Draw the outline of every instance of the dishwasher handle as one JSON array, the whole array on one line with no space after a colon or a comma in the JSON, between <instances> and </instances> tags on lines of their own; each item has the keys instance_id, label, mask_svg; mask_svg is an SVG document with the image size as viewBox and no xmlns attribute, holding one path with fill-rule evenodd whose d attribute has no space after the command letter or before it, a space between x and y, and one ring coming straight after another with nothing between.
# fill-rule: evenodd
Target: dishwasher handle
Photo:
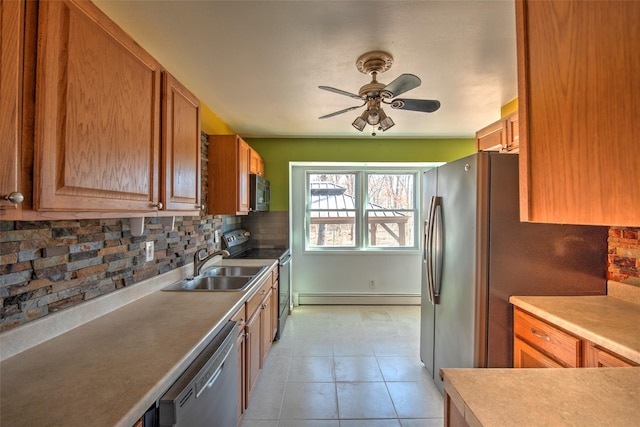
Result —
<instances>
[{"instance_id":1,"label":"dishwasher handle","mask_svg":"<svg viewBox=\"0 0 640 427\"><path fill-rule=\"evenodd\" d=\"M233 349L232 342L230 342L219 349L225 352L221 358L219 354L213 356L216 362L214 365L210 366L204 374L200 376L196 382L196 399L207 389L213 386L213 385L222 372L226 361Z\"/></svg>"}]
</instances>

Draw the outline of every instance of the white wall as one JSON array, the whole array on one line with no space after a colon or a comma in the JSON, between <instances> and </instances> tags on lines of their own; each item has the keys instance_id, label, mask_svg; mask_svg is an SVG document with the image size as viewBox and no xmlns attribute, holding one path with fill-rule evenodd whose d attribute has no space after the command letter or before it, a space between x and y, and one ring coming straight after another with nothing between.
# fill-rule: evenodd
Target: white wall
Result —
<instances>
[{"instance_id":1,"label":"white wall","mask_svg":"<svg viewBox=\"0 0 640 427\"><path fill-rule=\"evenodd\" d=\"M388 304L419 304L421 269L421 252L417 250L412 251L376 252L372 251L327 253L328 252L304 252L304 216L305 210L304 201L305 169L310 164L292 163L290 167L290 198L291 228L290 232L292 256L292 289L294 304L319 303ZM368 280L375 280L375 288L370 288Z\"/></svg>"}]
</instances>

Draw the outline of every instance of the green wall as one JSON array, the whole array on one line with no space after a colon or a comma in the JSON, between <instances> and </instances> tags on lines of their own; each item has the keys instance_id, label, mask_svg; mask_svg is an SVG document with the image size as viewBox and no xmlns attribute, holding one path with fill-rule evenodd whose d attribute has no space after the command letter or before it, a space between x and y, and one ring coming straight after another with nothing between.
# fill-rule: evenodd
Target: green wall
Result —
<instances>
[{"instance_id":1,"label":"green wall","mask_svg":"<svg viewBox=\"0 0 640 427\"><path fill-rule=\"evenodd\" d=\"M271 182L272 192L271 211L287 211L289 196L289 162L416 162L448 162L472 154L475 150L475 139L384 139L380 138L354 139L254 139L246 138L247 143L263 157L265 164L265 177Z\"/></svg>"}]
</instances>

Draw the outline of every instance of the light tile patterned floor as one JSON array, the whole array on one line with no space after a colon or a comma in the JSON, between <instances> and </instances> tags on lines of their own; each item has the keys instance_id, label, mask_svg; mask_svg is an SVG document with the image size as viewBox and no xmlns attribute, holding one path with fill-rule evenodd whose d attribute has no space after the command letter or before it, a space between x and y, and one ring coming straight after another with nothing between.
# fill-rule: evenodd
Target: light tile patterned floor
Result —
<instances>
[{"instance_id":1,"label":"light tile patterned floor","mask_svg":"<svg viewBox=\"0 0 640 427\"><path fill-rule=\"evenodd\" d=\"M443 399L419 359L419 334L420 306L298 306L288 320L281 341L274 343L243 420L242 427L443 427Z\"/></svg>"}]
</instances>

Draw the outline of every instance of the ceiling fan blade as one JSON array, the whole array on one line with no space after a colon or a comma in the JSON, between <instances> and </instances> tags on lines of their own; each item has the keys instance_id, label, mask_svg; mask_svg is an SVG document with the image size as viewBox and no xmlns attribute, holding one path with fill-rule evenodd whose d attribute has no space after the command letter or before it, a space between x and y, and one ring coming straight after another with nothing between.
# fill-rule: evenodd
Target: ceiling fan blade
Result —
<instances>
[{"instance_id":1,"label":"ceiling fan blade","mask_svg":"<svg viewBox=\"0 0 640 427\"><path fill-rule=\"evenodd\" d=\"M416 111L423 112L433 112L439 109L441 105L439 101L435 100L404 99L394 99L390 104L392 108L397 109Z\"/></svg>"},{"instance_id":2,"label":"ceiling fan blade","mask_svg":"<svg viewBox=\"0 0 640 427\"><path fill-rule=\"evenodd\" d=\"M335 116L341 114L360 108L366 104L367 103L360 105L351 107L341 110L319 117L319 119L323 119Z\"/></svg>"},{"instance_id":3,"label":"ceiling fan blade","mask_svg":"<svg viewBox=\"0 0 640 427\"><path fill-rule=\"evenodd\" d=\"M412 74L402 74L394 80L381 90L380 96L384 98L392 98L408 91L421 85L421 79Z\"/></svg>"},{"instance_id":4,"label":"ceiling fan blade","mask_svg":"<svg viewBox=\"0 0 640 427\"><path fill-rule=\"evenodd\" d=\"M335 88L326 86L317 86L321 89L335 93L346 96L356 99L362 100L363 98L361 96Z\"/></svg>"}]
</instances>

